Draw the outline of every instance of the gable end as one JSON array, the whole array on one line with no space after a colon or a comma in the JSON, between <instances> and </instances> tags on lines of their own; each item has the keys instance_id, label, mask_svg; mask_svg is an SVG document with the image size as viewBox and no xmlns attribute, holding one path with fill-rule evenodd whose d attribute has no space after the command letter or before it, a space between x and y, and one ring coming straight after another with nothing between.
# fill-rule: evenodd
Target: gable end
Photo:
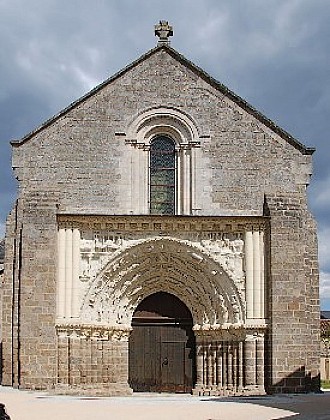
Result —
<instances>
[{"instance_id":1,"label":"gable end","mask_svg":"<svg viewBox=\"0 0 330 420\"><path fill-rule=\"evenodd\" d=\"M256 109L246 101L223 84L215 79L202 69L196 65L172 48L167 45L161 45L150 50L139 58L112 76L72 103L31 132L19 140L13 140L10 142L13 147L17 147L21 145L38 133L52 124L58 119L63 116L99 91L103 88L129 71L147 59L160 50L163 49L176 60L203 79L207 83L219 91L246 111L286 141L295 148L305 155L312 155L316 148L306 147L300 142L279 126Z\"/></svg>"}]
</instances>

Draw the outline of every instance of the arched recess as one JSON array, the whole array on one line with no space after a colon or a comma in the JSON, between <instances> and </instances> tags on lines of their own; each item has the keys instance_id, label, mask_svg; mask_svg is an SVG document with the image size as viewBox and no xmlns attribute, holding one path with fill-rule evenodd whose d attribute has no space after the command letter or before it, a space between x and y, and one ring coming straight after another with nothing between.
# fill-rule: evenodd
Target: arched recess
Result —
<instances>
[{"instance_id":1,"label":"arched recess","mask_svg":"<svg viewBox=\"0 0 330 420\"><path fill-rule=\"evenodd\" d=\"M195 338L192 330L193 324L192 316L187 306L174 295L164 292L158 292L147 297L139 304L134 313L132 321L132 330L129 340L129 383L133 391L155 392L191 392L195 383L196 373L195 359L196 351Z\"/></svg>"},{"instance_id":2,"label":"arched recess","mask_svg":"<svg viewBox=\"0 0 330 420\"><path fill-rule=\"evenodd\" d=\"M117 327L130 327L134 311L142 300L157 292L166 292L174 295L188 307L192 315L195 329L216 329L233 324L243 324L244 312L240 296L234 283L222 267L206 254L201 251L178 240L167 238L153 238L120 252L106 266L93 282L84 299L80 320L85 323L100 323Z\"/></svg>"},{"instance_id":3,"label":"arched recess","mask_svg":"<svg viewBox=\"0 0 330 420\"><path fill-rule=\"evenodd\" d=\"M131 179L131 194L132 212L135 214L150 214L150 209L149 200L150 194L149 175L149 154L151 142L158 136L165 136L170 138L175 142L176 162L176 203L175 214L192 214L195 200L196 154L196 148L200 148L199 131L198 126L191 116L181 110L170 107L158 107L145 110L137 115L127 126L126 144L133 146L131 150L131 160L132 164Z\"/></svg>"}]
</instances>

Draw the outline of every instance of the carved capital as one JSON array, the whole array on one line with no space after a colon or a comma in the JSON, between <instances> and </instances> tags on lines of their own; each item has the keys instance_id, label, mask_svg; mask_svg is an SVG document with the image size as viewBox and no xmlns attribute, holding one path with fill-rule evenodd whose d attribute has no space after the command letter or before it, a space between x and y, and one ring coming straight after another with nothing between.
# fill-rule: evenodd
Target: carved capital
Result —
<instances>
[{"instance_id":1,"label":"carved capital","mask_svg":"<svg viewBox=\"0 0 330 420\"><path fill-rule=\"evenodd\" d=\"M60 325L56 325L57 334L59 338L66 337L73 339L73 338L88 339L100 341L127 341L132 330L131 326L116 326L100 325L78 324L62 324Z\"/></svg>"}]
</instances>

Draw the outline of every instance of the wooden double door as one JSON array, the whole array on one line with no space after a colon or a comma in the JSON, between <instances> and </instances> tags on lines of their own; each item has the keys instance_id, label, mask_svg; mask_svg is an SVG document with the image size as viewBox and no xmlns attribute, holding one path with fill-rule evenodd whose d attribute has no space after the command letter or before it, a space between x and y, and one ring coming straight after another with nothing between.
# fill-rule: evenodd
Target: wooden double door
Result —
<instances>
[{"instance_id":1,"label":"wooden double door","mask_svg":"<svg viewBox=\"0 0 330 420\"><path fill-rule=\"evenodd\" d=\"M130 385L134 391L153 392L190 392L194 386L195 366L195 341L192 329L192 319L187 318L187 312L173 313L174 317L169 317L169 307L167 307L166 317L159 307L150 312L140 310L136 312L132 322L133 330L130 337L129 348L129 379ZM164 300L168 299L172 305L174 296L170 295L170 299L168 296L158 296L156 297ZM181 301L174 303L184 305Z\"/></svg>"}]
</instances>

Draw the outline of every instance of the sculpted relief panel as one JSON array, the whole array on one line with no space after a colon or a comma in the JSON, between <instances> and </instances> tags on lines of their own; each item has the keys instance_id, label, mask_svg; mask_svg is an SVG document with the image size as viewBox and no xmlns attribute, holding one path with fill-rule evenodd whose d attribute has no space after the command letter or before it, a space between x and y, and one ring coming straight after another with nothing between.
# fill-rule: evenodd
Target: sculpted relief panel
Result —
<instances>
[{"instance_id":1,"label":"sculpted relief panel","mask_svg":"<svg viewBox=\"0 0 330 420\"><path fill-rule=\"evenodd\" d=\"M179 235L175 237L150 235L126 234L114 234L104 231L81 230L80 251L81 260L79 275L80 283L81 321L85 323L101 323L128 326L135 308L142 299L152 293L162 290L175 294L185 302L193 314L196 324L215 327L229 323L233 324L242 323L243 319L245 295L245 279L243 263L244 249L244 242L241 234L189 233ZM196 329L203 328L196 325Z\"/></svg>"},{"instance_id":2,"label":"sculpted relief panel","mask_svg":"<svg viewBox=\"0 0 330 420\"><path fill-rule=\"evenodd\" d=\"M244 242L240 233L236 234L219 234L213 233L208 235L208 239L202 239L198 242L193 242L190 244L208 255L223 268L236 285L243 298L244 296L244 272L243 268L244 246Z\"/></svg>"},{"instance_id":3,"label":"sculpted relief panel","mask_svg":"<svg viewBox=\"0 0 330 420\"><path fill-rule=\"evenodd\" d=\"M81 257L79 279L80 277L81 282L88 282L93 281L106 265L111 260L128 248L129 248L144 242L144 239L139 239L125 238L125 235L122 236L118 234L110 234L106 232L81 231L80 252Z\"/></svg>"},{"instance_id":4,"label":"sculpted relief panel","mask_svg":"<svg viewBox=\"0 0 330 420\"><path fill-rule=\"evenodd\" d=\"M209 256L223 268L234 282L240 292L243 293L244 289L244 272L243 268L244 242L240 233L236 234L220 234L212 233L203 235L203 237L196 239L187 239L168 237L159 237L152 235L146 238L140 238L129 235L112 234L105 232L82 231L81 236L80 252L81 256L80 271L79 277L82 282L88 282L96 278L97 274L100 273L107 263L119 254L127 249L147 241L153 240L168 239L175 240L190 247L194 247ZM192 252L192 256L197 259L202 258Z\"/></svg>"}]
</instances>

